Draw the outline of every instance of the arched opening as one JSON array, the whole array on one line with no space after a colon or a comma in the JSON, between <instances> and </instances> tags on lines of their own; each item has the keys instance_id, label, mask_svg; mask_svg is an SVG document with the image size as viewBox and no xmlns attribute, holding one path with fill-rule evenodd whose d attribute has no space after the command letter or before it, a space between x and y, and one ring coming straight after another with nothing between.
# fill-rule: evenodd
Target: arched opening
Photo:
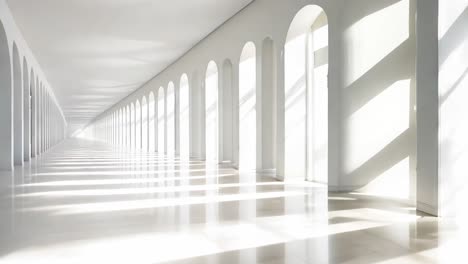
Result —
<instances>
[{"instance_id":1,"label":"arched opening","mask_svg":"<svg viewBox=\"0 0 468 264\"><path fill-rule=\"evenodd\" d=\"M23 157L24 159L24 146L23 142L24 138L23 119L23 92L24 90L22 84L22 74L20 58L17 46L14 42L13 47L13 70L14 108L14 165L24 165Z\"/></svg>"},{"instance_id":2,"label":"arched opening","mask_svg":"<svg viewBox=\"0 0 468 264\"><path fill-rule=\"evenodd\" d=\"M250 171L256 169L256 146L257 148L256 139L256 89L257 91L256 82L256 48L254 43L250 42L244 46L241 54L239 66L239 91L238 95L239 139L239 169L243 171Z\"/></svg>"},{"instance_id":3,"label":"arched opening","mask_svg":"<svg viewBox=\"0 0 468 264\"><path fill-rule=\"evenodd\" d=\"M150 91L149 98L148 106L149 110L149 114L148 118L149 122L148 121L149 129L148 140L149 150L150 152L154 152L156 151L155 136L155 102L154 93Z\"/></svg>"},{"instance_id":4,"label":"arched opening","mask_svg":"<svg viewBox=\"0 0 468 264\"><path fill-rule=\"evenodd\" d=\"M31 155L31 127L31 113L30 109L31 97L31 88L29 72L28 65L26 58L23 58L23 91L24 95L23 100L23 114L24 112L23 118L24 138L23 140L24 144L24 148L23 152L25 156L23 157L24 161L30 161Z\"/></svg>"},{"instance_id":5,"label":"arched opening","mask_svg":"<svg viewBox=\"0 0 468 264\"><path fill-rule=\"evenodd\" d=\"M324 183L328 183L328 46L328 18L321 7L313 5L304 7L296 16L290 25L284 49L285 77L285 174L285 178L299 178Z\"/></svg>"},{"instance_id":6,"label":"arched opening","mask_svg":"<svg viewBox=\"0 0 468 264\"><path fill-rule=\"evenodd\" d=\"M147 100L145 96L143 96L142 101L142 148L144 151L148 151L148 109Z\"/></svg>"},{"instance_id":7,"label":"arched opening","mask_svg":"<svg viewBox=\"0 0 468 264\"><path fill-rule=\"evenodd\" d=\"M167 109L166 107L167 135L167 155L171 157L173 157L175 153L175 98L175 87L172 81L168 85L166 99Z\"/></svg>"},{"instance_id":8,"label":"arched opening","mask_svg":"<svg viewBox=\"0 0 468 264\"><path fill-rule=\"evenodd\" d=\"M190 156L190 101L189 82L187 74L183 74L180 79L179 102L179 118L180 126L179 124L180 146L180 159L188 160Z\"/></svg>"},{"instance_id":9,"label":"arched opening","mask_svg":"<svg viewBox=\"0 0 468 264\"><path fill-rule=\"evenodd\" d=\"M135 106L133 102L132 102L130 106L130 116L131 120L130 127L131 136L130 134L131 144L131 149L134 150L136 149L136 121L135 119L136 115L135 110Z\"/></svg>"},{"instance_id":10,"label":"arched opening","mask_svg":"<svg viewBox=\"0 0 468 264\"><path fill-rule=\"evenodd\" d=\"M163 87L160 87L158 93L158 153L161 155L165 154L165 129L166 131L165 124L165 92Z\"/></svg>"},{"instance_id":11,"label":"arched opening","mask_svg":"<svg viewBox=\"0 0 468 264\"><path fill-rule=\"evenodd\" d=\"M113 118L114 120L113 119L114 126L113 124L114 130L114 145L117 146L118 144L118 111L115 111L113 114Z\"/></svg>"},{"instance_id":12,"label":"arched opening","mask_svg":"<svg viewBox=\"0 0 468 264\"><path fill-rule=\"evenodd\" d=\"M0 119L3 123L0 129L0 145L2 146L0 149L0 170L7 170L9 171L13 169L13 157L12 153L13 149L13 136L11 128L12 126L12 98L13 96L12 91L10 57L10 53L8 44L8 40L2 23L0 20Z\"/></svg>"},{"instance_id":13,"label":"arched opening","mask_svg":"<svg viewBox=\"0 0 468 264\"><path fill-rule=\"evenodd\" d=\"M135 106L135 115L136 139L136 145L135 149L137 150L141 150L142 146L142 132L141 105L139 100L137 100Z\"/></svg>"},{"instance_id":14,"label":"arched opening","mask_svg":"<svg viewBox=\"0 0 468 264\"><path fill-rule=\"evenodd\" d=\"M206 160L210 162L218 162L219 142L219 115L218 110L219 106L218 97L218 68L215 62L211 61L208 65L206 73L205 86L205 153Z\"/></svg>"}]
</instances>

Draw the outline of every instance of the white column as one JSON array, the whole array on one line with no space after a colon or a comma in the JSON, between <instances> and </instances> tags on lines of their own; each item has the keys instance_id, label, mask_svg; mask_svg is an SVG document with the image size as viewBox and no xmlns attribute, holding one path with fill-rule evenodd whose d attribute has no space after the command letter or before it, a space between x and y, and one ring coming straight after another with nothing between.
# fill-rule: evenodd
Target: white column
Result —
<instances>
[{"instance_id":1,"label":"white column","mask_svg":"<svg viewBox=\"0 0 468 264\"><path fill-rule=\"evenodd\" d=\"M26 63L23 68L23 76L24 98L24 125L23 123L24 131L24 161L30 161L31 155L31 88L34 80L30 80L29 75L28 68Z\"/></svg>"},{"instance_id":2,"label":"white column","mask_svg":"<svg viewBox=\"0 0 468 264\"><path fill-rule=\"evenodd\" d=\"M263 167L263 124L263 104L264 100L263 99L263 70L264 64L262 63L263 53L263 43L256 43L256 53L255 51L256 59L256 72L255 76L256 82L255 88L256 106L256 171L262 171Z\"/></svg>"},{"instance_id":3,"label":"white column","mask_svg":"<svg viewBox=\"0 0 468 264\"><path fill-rule=\"evenodd\" d=\"M232 114L231 118L232 118L231 124L232 128L232 162L234 167L237 168L239 167L239 108L239 75L239 60L235 60L232 69L232 81L231 94L232 98L231 100Z\"/></svg>"},{"instance_id":4,"label":"white column","mask_svg":"<svg viewBox=\"0 0 468 264\"><path fill-rule=\"evenodd\" d=\"M220 117L220 125L222 128L222 136L221 140L223 148L221 159L224 161L233 161L233 99L232 95L233 73L233 66L230 60L226 60L220 68L220 81L219 85L220 89L220 94L222 105L222 114Z\"/></svg>"},{"instance_id":5,"label":"white column","mask_svg":"<svg viewBox=\"0 0 468 264\"><path fill-rule=\"evenodd\" d=\"M14 146L14 164L21 166L24 164L24 149L23 145L24 135L24 131L23 124L24 126L23 101L24 103L23 94L24 94L22 72L18 52L15 45L13 52L13 64L14 78L13 82L14 86Z\"/></svg>"},{"instance_id":6,"label":"white column","mask_svg":"<svg viewBox=\"0 0 468 264\"><path fill-rule=\"evenodd\" d=\"M38 84L34 78L33 83L33 84L31 88L31 92L32 96L31 101L31 121L32 119L31 126L31 156L36 158L37 154L37 124L37 92L38 94L37 88Z\"/></svg>"},{"instance_id":7,"label":"white column","mask_svg":"<svg viewBox=\"0 0 468 264\"><path fill-rule=\"evenodd\" d=\"M206 110L205 105L206 97L205 93L206 89L206 66L205 68L200 76L200 79L197 84L197 91L199 99L197 103L199 108L199 116L198 114L199 122L198 121L199 128L199 142L199 156L202 160L206 160Z\"/></svg>"},{"instance_id":8,"label":"white column","mask_svg":"<svg viewBox=\"0 0 468 264\"><path fill-rule=\"evenodd\" d=\"M37 100L36 100L38 104L37 105L37 134L36 138L37 142L37 155L41 155L43 151L42 150L42 121L43 117L42 106L42 101L43 87L41 82L38 87Z\"/></svg>"},{"instance_id":9,"label":"white column","mask_svg":"<svg viewBox=\"0 0 468 264\"><path fill-rule=\"evenodd\" d=\"M284 175L285 161L284 157L285 149L285 127L284 129L285 121L285 109L284 105L285 95L284 70L285 72L284 53L284 47L281 47L276 51L275 56L278 62L277 74L276 113L276 129L277 133L276 144L276 174L279 179L284 179Z\"/></svg>"},{"instance_id":10,"label":"white column","mask_svg":"<svg viewBox=\"0 0 468 264\"><path fill-rule=\"evenodd\" d=\"M168 103L167 96L168 86L164 86L166 87L163 87L164 91L164 128L164 154L166 154L167 156L168 150L167 152L168 148L168 129L167 106L167 101ZM141 117L140 118L141 120Z\"/></svg>"},{"instance_id":11,"label":"white column","mask_svg":"<svg viewBox=\"0 0 468 264\"><path fill-rule=\"evenodd\" d=\"M174 81L174 92L175 102L174 106L175 106L174 110L175 130L174 129L175 135L175 157L181 156L180 155L180 110L179 112L180 106L179 108L180 102L180 77L179 79ZM148 116L149 118L149 114L148 112ZM149 136L149 131L148 134Z\"/></svg>"},{"instance_id":12,"label":"white column","mask_svg":"<svg viewBox=\"0 0 468 264\"><path fill-rule=\"evenodd\" d=\"M50 123L50 101L48 92L46 93L45 102L45 142L45 149L48 150L50 146L49 144L50 130L49 121Z\"/></svg>"},{"instance_id":13,"label":"white column","mask_svg":"<svg viewBox=\"0 0 468 264\"><path fill-rule=\"evenodd\" d=\"M438 0L419 0L417 3L417 21L416 25L417 31L417 70L417 100L418 104L417 115L417 171L418 175L417 184L417 206L418 210L434 215L438 215L439 211L438 198L438 160L438 113L439 109L438 94L438 30Z\"/></svg>"},{"instance_id":14,"label":"white column","mask_svg":"<svg viewBox=\"0 0 468 264\"><path fill-rule=\"evenodd\" d=\"M258 63L262 65L258 78L262 80L261 83L257 90L258 94L257 96L261 98L261 103L258 108L261 113L261 118L257 119L261 126L261 136L257 139L262 142L261 147L261 152L262 164L261 169L265 172L273 172L275 168L276 151L275 144L276 133L275 132L275 114L276 104L275 102L277 89L276 86L276 75L277 69L275 54L275 49L273 40L268 38L263 42L262 51L256 53L261 54L261 58L257 58Z\"/></svg>"}]
</instances>

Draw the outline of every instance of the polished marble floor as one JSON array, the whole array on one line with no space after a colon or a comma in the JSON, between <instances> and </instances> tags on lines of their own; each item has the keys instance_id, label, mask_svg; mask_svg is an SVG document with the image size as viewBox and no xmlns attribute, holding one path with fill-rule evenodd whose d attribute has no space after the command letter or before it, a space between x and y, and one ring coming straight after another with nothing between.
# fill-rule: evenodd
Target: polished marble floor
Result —
<instances>
[{"instance_id":1,"label":"polished marble floor","mask_svg":"<svg viewBox=\"0 0 468 264\"><path fill-rule=\"evenodd\" d=\"M14 173L2 173L0 179L0 263L16 264L97 263L234 263L242 264L261 263L465 263L468 232L463 227L448 220L444 221L417 213L412 205L404 202L356 194L328 193L326 186L304 182L279 182L268 176L239 173L233 169L207 165L199 161L183 161L150 154L132 153L89 141L68 140L23 168L17 168Z\"/></svg>"}]
</instances>

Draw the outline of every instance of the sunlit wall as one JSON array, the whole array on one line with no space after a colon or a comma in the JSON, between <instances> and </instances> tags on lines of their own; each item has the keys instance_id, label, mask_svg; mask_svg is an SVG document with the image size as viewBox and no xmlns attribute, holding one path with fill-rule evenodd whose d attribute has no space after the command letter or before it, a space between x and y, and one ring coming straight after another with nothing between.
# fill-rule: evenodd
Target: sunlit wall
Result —
<instances>
[{"instance_id":1,"label":"sunlit wall","mask_svg":"<svg viewBox=\"0 0 468 264\"><path fill-rule=\"evenodd\" d=\"M365 8L349 5L350 11L360 14L357 19L350 21L345 33L345 54L346 58L344 82L343 113L344 122L343 141L344 154L343 158L344 170L342 178L342 189L357 190L368 193L403 198L414 198L415 194L415 117L415 66L414 1L401 0L387 3L376 1Z\"/></svg>"},{"instance_id":2,"label":"sunlit wall","mask_svg":"<svg viewBox=\"0 0 468 264\"><path fill-rule=\"evenodd\" d=\"M452 0L448 1L440 0L439 5L439 121L439 149L440 165L439 174L440 208L443 216L455 216L465 223L468 218L468 210L466 206L468 199L468 179L467 175L468 165L468 123L467 119L468 107L468 24L468 0Z\"/></svg>"}]
</instances>

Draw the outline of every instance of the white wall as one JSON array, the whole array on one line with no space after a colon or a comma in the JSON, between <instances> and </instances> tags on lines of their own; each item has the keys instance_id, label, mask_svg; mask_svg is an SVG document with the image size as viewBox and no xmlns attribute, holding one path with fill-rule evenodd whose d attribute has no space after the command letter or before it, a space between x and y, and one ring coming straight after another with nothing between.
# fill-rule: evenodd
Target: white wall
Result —
<instances>
[{"instance_id":1,"label":"white wall","mask_svg":"<svg viewBox=\"0 0 468 264\"><path fill-rule=\"evenodd\" d=\"M328 180L331 190L355 190L364 187L363 191L370 192L388 191L385 195L414 198L416 185L416 151L415 74L416 38L414 30L415 0L287 0L257 0L234 17L145 85L97 118L99 120L119 108L173 81L177 83L183 73L188 73L191 92L191 126L192 130L191 153L194 157L203 157L202 145L204 141L202 122L205 71L209 61L214 60L218 65L221 89L232 86L230 91L220 91L237 99L240 54L246 42L253 41L257 49L257 93L260 116L257 143L261 145L257 160L259 169L268 170L276 169L276 175L281 179L289 176L284 174L284 46L290 24L297 12L307 5L316 4L322 7L327 14L329 26L329 88L328 92L329 142ZM222 156L236 161L237 132L234 121L239 117L227 100L220 100L224 115L222 133ZM272 58L263 57L265 39L272 39L274 53ZM228 79L224 73L226 60L232 64L232 82L227 85L221 81ZM276 86L271 91L263 85ZM271 63L273 75L267 73ZM225 133L233 127L233 133ZM404 184L406 188L399 188L399 184ZM391 183L394 188L387 188Z\"/></svg>"},{"instance_id":2,"label":"white wall","mask_svg":"<svg viewBox=\"0 0 468 264\"><path fill-rule=\"evenodd\" d=\"M23 103L23 98L17 101L16 107L14 107L13 100L13 86L17 89L24 89L23 79L30 80L32 78L23 78L23 75L34 72L35 83L36 87L44 86L50 99L50 106L60 117L54 120L66 126L66 121L60 107L48 82L46 77L17 27L5 0L0 0L0 20L6 32L7 43L1 43L1 49L8 49L10 61L6 61L3 57L0 67L11 67L11 84L5 79L0 80L0 95L2 98L2 122L5 122L0 131L0 143L1 147L0 156L0 170L13 170L13 150L16 145L17 149L17 164L21 164L24 157L22 156L23 148L22 141L18 143L22 133L21 132L24 125L24 116L22 113L14 115L15 111L18 112L23 109L19 107L18 102ZM14 43L17 47L18 51L19 72L20 76L14 78L13 74L13 49ZM13 133L13 124L15 123L19 128L18 133ZM27 68L22 64L27 61ZM12 122L15 115L16 121ZM16 85L13 79L17 80ZM28 71L24 72L25 68Z\"/></svg>"},{"instance_id":3,"label":"white wall","mask_svg":"<svg viewBox=\"0 0 468 264\"><path fill-rule=\"evenodd\" d=\"M468 121L467 117L468 109L467 101L468 97L468 0L439 0L439 16L438 35L439 53L438 57L439 65L439 130L439 166L439 193L440 197L439 204L440 214L444 216L457 216L463 221L468 220L468 210L465 205L468 200L468 179L467 175L468 165Z\"/></svg>"}]
</instances>

